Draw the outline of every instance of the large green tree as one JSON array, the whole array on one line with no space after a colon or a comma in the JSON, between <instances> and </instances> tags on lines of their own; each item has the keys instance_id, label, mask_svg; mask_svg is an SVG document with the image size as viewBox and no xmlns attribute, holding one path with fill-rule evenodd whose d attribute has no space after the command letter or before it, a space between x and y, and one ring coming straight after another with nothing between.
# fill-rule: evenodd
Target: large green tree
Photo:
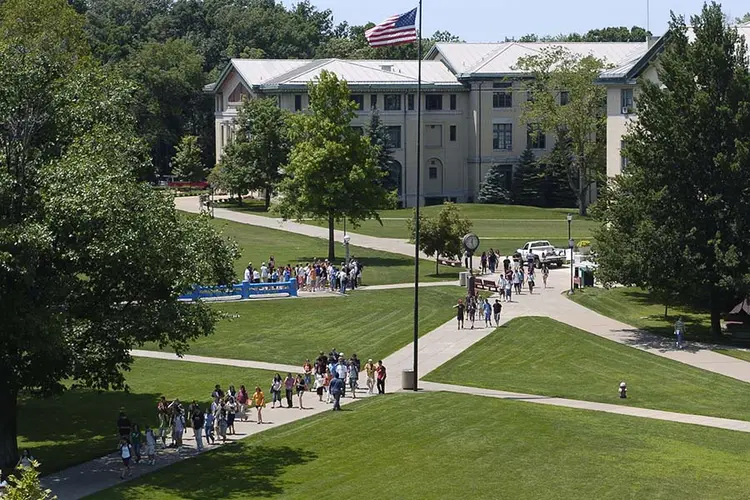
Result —
<instances>
[{"instance_id":1,"label":"large green tree","mask_svg":"<svg viewBox=\"0 0 750 500\"><path fill-rule=\"evenodd\" d=\"M18 461L16 436L17 402L20 394L60 391L68 381L100 389L124 386L124 375L132 360L129 350L150 341L182 351L190 339L210 333L217 317L205 304L183 304L176 297L195 283L229 282L236 248L226 244L203 217L187 219L176 214L173 199L137 180L151 160L136 134L130 111L135 88L110 68L105 69L92 62L83 43L82 19L65 0L8 0L0 4L0 318L0 469L12 468Z\"/></svg>"},{"instance_id":2,"label":"large green tree","mask_svg":"<svg viewBox=\"0 0 750 500\"><path fill-rule=\"evenodd\" d=\"M251 190L259 190L264 192L266 211L270 206L271 197L275 192L282 177L281 168L287 162L290 146L287 127L288 113L277 105L275 98L255 98L245 100L238 110L238 115L235 120L236 133L232 145L222 158L222 163L230 165L230 170L234 169L237 176L243 180L243 188Z\"/></svg>"},{"instance_id":3,"label":"large green tree","mask_svg":"<svg viewBox=\"0 0 750 500\"><path fill-rule=\"evenodd\" d=\"M370 114L369 120L365 132L370 141L371 145L377 148L377 165L384 173L381 181L385 189L389 191L393 191L397 189L399 182L398 173L393 171L393 146L387 129L377 110L373 109Z\"/></svg>"},{"instance_id":4,"label":"large green tree","mask_svg":"<svg viewBox=\"0 0 750 500\"><path fill-rule=\"evenodd\" d=\"M310 217L327 221L329 229L329 259L335 259L334 242L334 223L346 217L356 228L358 222L370 218L380 219L377 211L394 205L393 195L383 188L381 180L384 175L377 162L378 149L370 144L369 139L361 135L350 126L355 114L355 105L351 100L347 82L324 70L315 81L309 83L310 106L308 112L294 115L290 120L290 137L293 144L288 163L285 167L285 176L279 186L281 197L279 209L284 216L297 218Z\"/></svg>"},{"instance_id":5,"label":"large green tree","mask_svg":"<svg viewBox=\"0 0 750 500\"><path fill-rule=\"evenodd\" d=\"M602 61L591 56L579 56L562 47L542 48L538 54L520 58L516 66L534 77L526 82L526 89L531 98L523 106L522 117L527 123L538 124L543 131L552 131L559 135L565 132L569 137L573 155L568 174L569 186L578 199L579 213L585 216L589 199L589 192L593 185L604 178L606 146L603 135L606 118L606 88L595 83L604 66Z\"/></svg>"},{"instance_id":6,"label":"large green tree","mask_svg":"<svg viewBox=\"0 0 750 500\"><path fill-rule=\"evenodd\" d=\"M597 237L603 279L647 287L664 296L673 296L710 308L712 332L720 334L720 313L750 293L750 240L747 236L750 225L750 78L745 41L726 21L719 5L713 3L704 7L701 14L690 19L695 39L689 38L684 20L673 16L663 52L656 63L658 82L642 80L637 98L638 118L625 138L624 154L628 159L628 171L613 181L611 199L603 213L603 223Z\"/></svg>"},{"instance_id":7,"label":"large green tree","mask_svg":"<svg viewBox=\"0 0 750 500\"><path fill-rule=\"evenodd\" d=\"M438 213L433 217L426 217L422 211L419 217L420 251L429 256L436 256L436 274L439 274L439 263L441 258L460 258L462 251L462 238L471 231L473 223L470 219L462 218L459 207L452 203L446 202ZM412 243L416 239L416 214L407 221Z\"/></svg>"},{"instance_id":8,"label":"large green tree","mask_svg":"<svg viewBox=\"0 0 750 500\"><path fill-rule=\"evenodd\" d=\"M201 149L196 136L187 135L183 136L176 148L175 154L172 160L172 172L178 179L188 181L199 181L205 178L206 172L203 167L201 155Z\"/></svg>"},{"instance_id":9,"label":"large green tree","mask_svg":"<svg viewBox=\"0 0 750 500\"><path fill-rule=\"evenodd\" d=\"M540 168L531 149L527 148L521 155L519 163L516 167L513 175L512 188L512 198L513 204L522 205L538 206L541 202L541 196L542 176L540 172Z\"/></svg>"},{"instance_id":10,"label":"large green tree","mask_svg":"<svg viewBox=\"0 0 750 500\"><path fill-rule=\"evenodd\" d=\"M506 188L505 178L506 174L499 165L492 165L488 170L484 180L481 184L477 199L477 203L490 204L509 204L511 201L511 195Z\"/></svg>"}]
</instances>

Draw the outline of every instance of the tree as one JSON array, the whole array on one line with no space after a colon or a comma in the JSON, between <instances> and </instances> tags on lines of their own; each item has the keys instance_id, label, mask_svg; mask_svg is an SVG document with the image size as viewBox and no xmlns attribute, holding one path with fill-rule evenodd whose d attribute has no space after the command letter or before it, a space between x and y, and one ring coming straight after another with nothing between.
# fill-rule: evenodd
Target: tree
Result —
<instances>
[{"instance_id":1,"label":"tree","mask_svg":"<svg viewBox=\"0 0 750 500\"><path fill-rule=\"evenodd\" d=\"M638 118L624 139L624 154L628 159L628 172L612 181L611 200L603 211L603 224L598 233L600 270L606 280L646 287L661 296L673 296L684 302L699 303L710 310L712 333L720 335L720 316L723 309L746 297L750 288L750 241L746 236L750 223L750 198L747 194L750 178L750 84L745 41L733 27L729 27L719 5L712 3L691 19L695 40L690 40L684 20L673 16L663 52L656 65L659 82L641 81L638 99Z\"/></svg>"},{"instance_id":2,"label":"tree","mask_svg":"<svg viewBox=\"0 0 750 500\"><path fill-rule=\"evenodd\" d=\"M492 165L489 169L481 185L477 200L479 203L492 204L507 204L511 202L511 197L505 187L505 172L502 171L499 165Z\"/></svg>"},{"instance_id":3,"label":"tree","mask_svg":"<svg viewBox=\"0 0 750 500\"><path fill-rule=\"evenodd\" d=\"M540 199L541 177L538 166L531 149L527 148L522 154L519 163L516 167L513 177L512 188L512 196L513 204L520 205L528 205L535 206L540 204Z\"/></svg>"},{"instance_id":4,"label":"tree","mask_svg":"<svg viewBox=\"0 0 750 500\"><path fill-rule=\"evenodd\" d=\"M452 203L446 202L438 214L432 218L426 217L424 213L420 213L420 251L429 256L436 256L436 274L439 274L439 262L441 257L454 258L460 257L462 250L462 238L472 230L472 220L461 218L460 208ZM416 240L416 215L407 221L412 243Z\"/></svg>"},{"instance_id":5,"label":"tree","mask_svg":"<svg viewBox=\"0 0 750 500\"><path fill-rule=\"evenodd\" d=\"M8 486L3 496L3 500L55 500L58 498L53 495L51 490L43 488L40 481L38 469L39 463L35 460L31 460L31 466L18 465L17 472L8 477Z\"/></svg>"},{"instance_id":6,"label":"tree","mask_svg":"<svg viewBox=\"0 0 750 500\"><path fill-rule=\"evenodd\" d=\"M229 148L225 156L227 163L232 165L238 177L245 177L243 186L247 189L264 191L266 211L270 206L271 197L281 178L281 168L287 161L290 147L287 129L288 112L278 107L274 98L245 99L239 109L235 124L237 131L234 147Z\"/></svg>"},{"instance_id":7,"label":"tree","mask_svg":"<svg viewBox=\"0 0 750 500\"><path fill-rule=\"evenodd\" d=\"M380 180L384 188L388 191L395 191L398 187L398 178L394 178L392 171L393 161L393 151L388 130L384 124L377 110L373 109L365 132L371 144L377 150L376 162L383 174Z\"/></svg>"},{"instance_id":8,"label":"tree","mask_svg":"<svg viewBox=\"0 0 750 500\"><path fill-rule=\"evenodd\" d=\"M308 113L294 115L291 120L290 135L293 144L288 163L284 168L286 176L279 185L280 199L279 210L283 216L297 218L310 217L327 220L329 229L329 259L334 260L334 223L345 217L355 226L362 220L373 218L380 221L377 210L395 205L393 195L383 188L381 181L384 174L377 164L377 149L371 145L368 138L361 135L349 125L355 114L355 105L351 100L347 83L332 73L323 71L315 81L309 83L310 107Z\"/></svg>"},{"instance_id":9,"label":"tree","mask_svg":"<svg viewBox=\"0 0 750 500\"><path fill-rule=\"evenodd\" d=\"M591 56L579 57L563 47L552 47L541 49L539 54L520 58L517 67L533 76L526 85L531 97L524 105L522 114L523 120L530 124L538 124L542 130L555 131L558 136L564 132L569 136L573 153L571 166L568 171L569 186L578 199L579 213L585 216L588 203L588 195L591 187L596 181L604 178L604 172L606 144L602 135L606 121L606 88L595 83L604 66L603 62ZM561 92L567 92L567 98L561 100Z\"/></svg>"},{"instance_id":10,"label":"tree","mask_svg":"<svg viewBox=\"0 0 750 500\"><path fill-rule=\"evenodd\" d=\"M750 11L743 16L735 19L736 23L737 24L741 24L750 23Z\"/></svg>"},{"instance_id":11,"label":"tree","mask_svg":"<svg viewBox=\"0 0 750 500\"><path fill-rule=\"evenodd\" d=\"M573 155L570 139L563 129L557 138L553 149L545 159L544 164L540 165L540 175L542 176L540 190L541 205L550 208L568 208L576 205L577 199L574 192L569 188L568 173L571 168ZM577 184L577 179L573 178L574 184Z\"/></svg>"},{"instance_id":12,"label":"tree","mask_svg":"<svg viewBox=\"0 0 750 500\"><path fill-rule=\"evenodd\" d=\"M539 36L535 34L527 34L517 39L506 37L504 41L533 42L644 42L651 34L643 28L635 26L629 29L625 27L608 27L601 29L593 29L582 35L578 33Z\"/></svg>"},{"instance_id":13,"label":"tree","mask_svg":"<svg viewBox=\"0 0 750 500\"><path fill-rule=\"evenodd\" d=\"M233 278L232 261L237 253L235 247L224 242L205 218L186 219L177 215L172 198L137 180L149 160L146 149L135 133L130 109L134 88L115 71L98 67L74 40L83 39L79 15L63 0L11 0L0 4L0 318L0 468L13 468L18 460L16 433L18 395L61 391L67 381L98 389L123 388L125 372L132 361L130 350L148 341L183 351L189 340L211 332L217 315L203 303L195 307L177 301L178 295L196 283L226 283ZM27 15L35 21L24 25L23 38L6 28Z\"/></svg>"},{"instance_id":14,"label":"tree","mask_svg":"<svg viewBox=\"0 0 750 500\"><path fill-rule=\"evenodd\" d=\"M172 174L179 179L189 181L199 181L205 178L206 173L203 167L201 149L196 136L183 136L176 148L176 152L172 160Z\"/></svg>"}]
</instances>

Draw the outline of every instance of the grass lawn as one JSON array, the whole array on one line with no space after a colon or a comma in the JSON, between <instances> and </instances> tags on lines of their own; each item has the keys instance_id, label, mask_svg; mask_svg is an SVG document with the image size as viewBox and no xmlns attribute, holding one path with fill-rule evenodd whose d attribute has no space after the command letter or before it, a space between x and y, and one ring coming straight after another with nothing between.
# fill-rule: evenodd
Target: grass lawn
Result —
<instances>
[{"instance_id":1,"label":"grass lawn","mask_svg":"<svg viewBox=\"0 0 750 500\"><path fill-rule=\"evenodd\" d=\"M668 337L674 337L674 325L680 315L686 325L686 340L716 340L710 333L710 314L706 311L698 311L681 306L669 307L665 318L665 306L652 298L648 291L635 287L617 287L609 289L591 287L582 289L568 298L605 316L612 318L637 328Z\"/></svg>"},{"instance_id":2,"label":"grass lawn","mask_svg":"<svg viewBox=\"0 0 750 500\"><path fill-rule=\"evenodd\" d=\"M274 373L258 370L183 362L137 358L126 378L130 391L98 391L78 389L69 390L61 395L48 398L25 397L21 399L18 417L18 445L20 450L27 448L41 463L41 473L49 473L114 452L118 443L116 422L122 406L133 423L138 423L143 430L145 424L158 425L156 417L156 404L159 397L164 394L170 400L176 398L188 403L195 399L208 405L211 391L217 382L225 389L231 384L238 388L241 384L254 387L258 382L269 383Z\"/></svg>"},{"instance_id":3,"label":"grass lawn","mask_svg":"<svg viewBox=\"0 0 750 500\"><path fill-rule=\"evenodd\" d=\"M741 350L733 349L717 349L714 351L719 353L733 357L741 360L750 362L750 352Z\"/></svg>"},{"instance_id":4,"label":"grass lawn","mask_svg":"<svg viewBox=\"0 0 750 500\"><path fill-rule=\"evenodd\" d=\"M277 265L307 263L328 256L328 244L326 240L279 230L265 228L218 219L214 219L214 223L221 229L223 233L237 241L241 250L241 256L235 263L236 273L241 277L248 263L252 262L257 268L273 254ZM407 256L363 248L356 246L350 246L350 253L364 264L362 279L364 285L374 285L413 282L414 270L414 259ZM440 265L440 275L435 275L435 261L422 260L420 267L420 281L458 280L458 269ZM342 259L334 264L339 265L345 256L343 244L337 243L337 258Z\"/></svg>"},{"instance_id":5,"label":"grass lawn","mask_svg":"<svg viewBox=\"0 0 750 500\"><path fill-rule=\"evenodd\" d=\"M750 420L750 400L747 396L750 385L745 383L616 343L547 318L529 317L514 319L498 329L492 334L429 374L427 380L447 383L633 406L745 420ZM626 381L628 386L628 399L619 399L617 388L621 381Z\"/></svg>"},{"instance_id":6,"label":"grass lawn","mask_svg":"<svg viewBox=\"0 0 750 500\"><path fill-rule=\"evenodd\" d=\"M322 349L326 353L334 347L348 355L355 353L362 359L382 359L412 341L413 315L412 288L376 291L356 291L344 297L336 296L288 300L236 302L217 304L216 308L228 314L229 318L220 321L213 335L193 341L189 354L292 364L301 366L306 358L314 359ZM451 286L420 288L420 333L425 334L446 322L455 314L452 305L466 293L462 288ZM146 348L157 349L151 345Z\"/></svg>"},{"instance_id":7,"label":"grass lawn","mask_svg":"<svg viewBox=\"0 0 750 500\"><path fill-rule=\"evenodd\" d=\"M136 499L152 500L225 498L234 499L257 498L307 499L323 491L326 498L370 496L399 499L439 499L452 498L485 499L511 498L515 499L744 498L750 485L747 469L750 464L750 434L623 416L458 394L426 393L370 398L348 406L340 413L328 412L254 436L99 493L91 498L105 500Z\"/></svg>"},{"instance_id":8,"label":"grass lawn","mask_svg":"<svg viewBox=\"0 0 750 500\"><path fill-rule=\"evenodd\" d=\"M481 238L480 252L491 247L506 253L510 253L521 247L527 241L539 239L548 239L554 246L567 247L568 229L566 217L567 213L573 213L572 235L575 240L587 239L593 241L593 230L599 224L588 218L581 219L577 215L577 209L545 209L536 207L505 205L459 204L463 216L472 219L474 223L473 231ZM408 239L407 220L413 216L413 208L381 211L382 225L375 220L364 221L358 228L348 227L353 232L380 237ZM241 207L227 203L219 206L233 210L274 217L279 214L264 212L262 202L255 199ZM421 207L422 212L429 216L435 215L442 206ZM327 221L303 221L308 224L327 227ZM339 230L343 229L343 222L335 226Z\"/></svg>"}]
</instances>

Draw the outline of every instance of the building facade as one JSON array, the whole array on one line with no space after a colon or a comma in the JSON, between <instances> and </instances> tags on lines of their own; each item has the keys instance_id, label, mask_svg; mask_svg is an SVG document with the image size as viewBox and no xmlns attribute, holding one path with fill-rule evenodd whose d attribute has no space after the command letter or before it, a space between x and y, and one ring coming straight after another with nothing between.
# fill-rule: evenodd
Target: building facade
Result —
<instances>
[{"instance_id":1,"label":"building facade","mask_svg":"<svg viewBox=\"0 0 750 500\"><path fill-rule=\"evenodd\" d=\"M527 97L523 81L529 77L515 68L519 58L539 53L544 47L561 46L577 54L594 56L611 65L628 61L648 50L647 43L437 43L422 62L422 155L420 200L416 198L417 61L342 60L336 59L306 60L257 60L233 59L215 83L205 89L215 96L216 160L220 161L224 147L233 139L235 117L243 98L275 97L281 107L294 112L304 112L308 106L307 85L324 70L330 71L347 81L358 110L352 126L364 129L369 121L371 110L376 109L389 132L394 153L392 173L397 180L399 198L403 206L441 203L445 200L473 203L488 169L498 165L505 173L506 188L511 188L513 171L523 151L528 147L540 158L549 153L556 140L552 134L533 130L534 125L522 122L522 113ZM557 99L566 99L565 92L560 92Z\"/></svg>"}]
</instances>

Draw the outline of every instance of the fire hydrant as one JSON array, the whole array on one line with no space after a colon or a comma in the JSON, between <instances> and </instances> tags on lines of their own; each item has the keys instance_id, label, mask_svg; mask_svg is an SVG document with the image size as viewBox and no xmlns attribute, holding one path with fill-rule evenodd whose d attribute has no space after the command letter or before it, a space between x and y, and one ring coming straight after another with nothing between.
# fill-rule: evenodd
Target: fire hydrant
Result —
<instances>
[{"instance_id":1,"label":"fire hydrant","mask_svg":"<svg viewBox=\"0 0 750 500\"><path fill-rule=\"evenodd\" d=\"M619 388L619 397L623 399L627 398L627 387L625 382L624 381L620 383Z\"/></svg>"}]
</instances>

